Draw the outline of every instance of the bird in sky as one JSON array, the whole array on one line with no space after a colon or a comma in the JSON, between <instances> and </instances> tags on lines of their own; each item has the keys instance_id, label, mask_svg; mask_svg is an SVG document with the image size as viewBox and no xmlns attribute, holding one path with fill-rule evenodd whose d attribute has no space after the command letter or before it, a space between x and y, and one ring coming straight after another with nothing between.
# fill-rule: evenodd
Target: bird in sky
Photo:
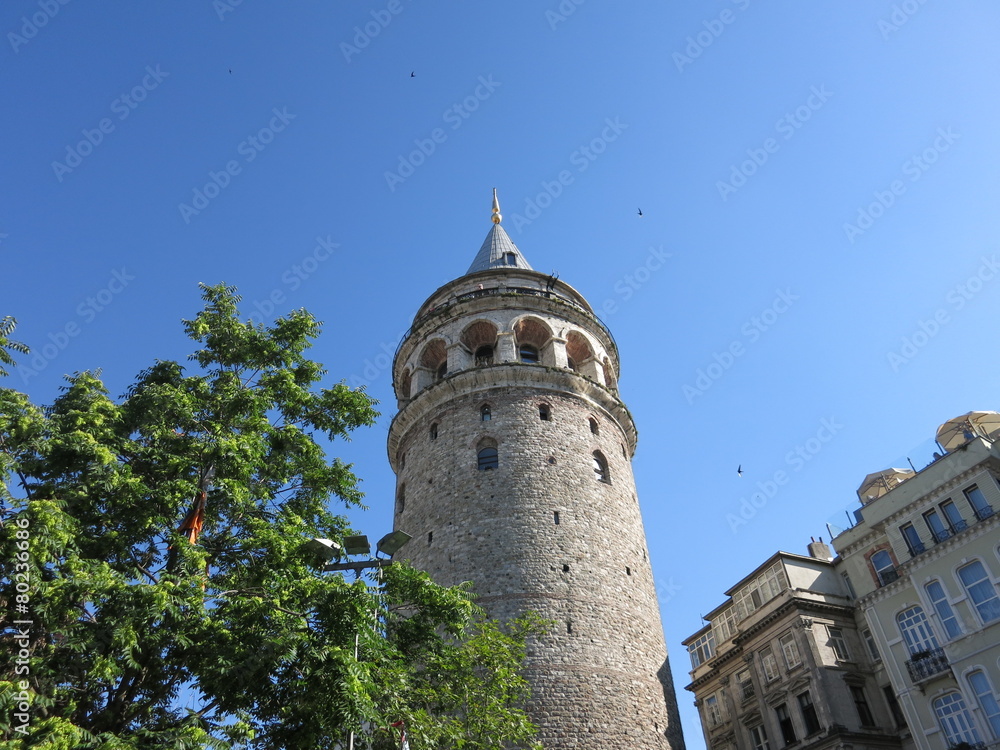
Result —
<instances>
[{"instance_id":1,"label":"bird in sky","mask_svg":"<svg viewBox=\"0 0 1000 750\"><path fill-rule=\"evenodd\" d=\"M412 70L410 76L411 78L415 77L415 72L413 71Z\"/></svg>"},{"instance_id":2,"label":"bird in sky","mask_svg":"<svg viewBox=\"0 0 1000 750\"><path fill-rule=\"evenodd\" d=\"M232 69L229 69L229 74L232 74L233 70L232 72Z\"/></svg>"},{"instance_id":3,"label":"bird in sky","mask_svg":"<svg viewBox=\"0 0 1000 750\"><path fill-rule=\"evenodd\" d=\"M742 465L739 465L738 468L737 472L738 476L742 477L743 472L742 471Z\"/></svg>"},{"instance_id":4,"label":"bird in sky","mask_svg":"<svg viewBox=\"0 0 1000 750\"><path fill-rule=\"evenodd\" d=\"M638 209L638 214L639 216L643 216L643 211L642 213L641 208Z\"/></svg>"}]
</instances>

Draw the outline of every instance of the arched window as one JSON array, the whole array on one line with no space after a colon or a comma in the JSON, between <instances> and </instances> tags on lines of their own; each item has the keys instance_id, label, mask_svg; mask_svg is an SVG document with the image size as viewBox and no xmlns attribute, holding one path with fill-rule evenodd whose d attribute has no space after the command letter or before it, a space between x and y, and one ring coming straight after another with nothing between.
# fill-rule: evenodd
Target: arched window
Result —
<instances>
[{"instance_id":1,"label":"arched window","mask_svg":"<svg viewBox=\"0 0 1000 750\"><path fill-rule=\"evenodd\" d=\"M891 556L887 550L883 549L876 552L870 557L870 562L879 582L879 586L884 586L898 579L898 573L897 573Z\"/></svg>"},{"instance_id":2,"label":"arched window","mask_svg":"<svg viewBox=\"0 0 1000 750\"><path fill-rule=\"evenodd\" d=\"M956 692L950 692L936 699L933 703L934 710L945 736L948 746L953 747L961 743L975 744L982 742L972 718L967 709L960 693Z\"/></svg>"},{"instance_id":3,"label":"arched window","mask_svg":"<svg viewBox=\"0 0 1000 750\"><path fill-rule=\"evenodd\" d=\"M440 380L447 374L447 349L445 343L442 339L435 339L427 344L422 353L420 359L420 366L433 373L435 378L435 382Z\"/></svg>"},{"instance_id":4,"label":"arched window","mask_svg":"<svg viewBox=\"0 0 1000 750\"><path fill-rule=\"evenodd\" d=\"M925 585L925 590L940 620L948 640L952 640L962 634L961 627L956 617L940 581L934 580Z\"/></svg>"},{"instance_id":5,"label":"arched window","mask_svg":"<svg viewBox=\"0 0 1000 750\"><path fill-rule=\"evenodd\" d=\"M898 627L911 656L938 649L939 645L921 606L913 606L898 614L896 618Z\"/></svg>"},{"instance_id":6,"label":"arched window","mask_svg":"<svg viewBox=\"0 0 1000 750\"><path fill-rule=\"evenodd\" d=\"M535 346L528 344L524 344L519 347L519 357L521 362L534 364L539 362L539 351Z\"/></svg>"},{"instance_id":7,"label":"arched window","mask_svg":"<svg viewBox=\"0 0 1000 750\"><path fill-rule=\"evenodd\" d=\"M986 675L983 671L978 670L968 675L968 680L976 696L983 714L990 726L994 739L1000 739L1000 707Z\"/></svg>"},{"instance_id":8,"label":"arched window","mask_svg":"<svg viewBox=\"0 0 1000 750\"><path fill-rule=\"evenodd\" d=\"M478 470L482 471L498 469L498 450L494 447L487 447L479 450L477 456L478 466Z\"/></svg>"},{"instance_id":9,"label":"arched window","mask_svg":"<svg viewBox=\"0 0 1000 750\"><path fill-rule=\"evenodd\" d=\"M607 462L601 451L595 451L592 455L592 460L594 473L597 480L602 482L609 483L610 481Z\"/></svg>"},{"instance_id":10,"label":"arched window","mask_svg":"<svg viewBox=\"0 0 1000 750\"><path fill-rule=\"evenodd\" d=\"M551 415L550 406L547 404L540 404L538 408L539 408L539 416L540 420L545 421L550 421Z\"/></svg>"},{"instance_id":11,"label":"arched window","mask_svg":"<svg viewBox=\"0 0 1000 750\"><path fill-rule=\"evenodd\" d=\"M588 423L589 421L590 432L595 435L599 435L599 426L597 420L593 418L589 418Z\"/></svg>"},{"instance_id":12,"label":"arched window","mask_svg":"<svg viewBox=\"0 0 1000 750\"><path fill-rule=\"evenodd\" d=\"M996 588L992 582L982 562L976 560L964 566L958 570L958 575L976 610L984 624L1000 618L1000 597L998 597Z\"/></svg>"},{"instance_id":13,"label":"arched window","mask_svg":"<svg viewBox=\"0 0 1000 750\"><path fill-rule=\"evenodd\" d=\"M491 407L487 404L483 404L480 409L480 417L481 421L491 421Z\"/></svg>"}]
</instances>

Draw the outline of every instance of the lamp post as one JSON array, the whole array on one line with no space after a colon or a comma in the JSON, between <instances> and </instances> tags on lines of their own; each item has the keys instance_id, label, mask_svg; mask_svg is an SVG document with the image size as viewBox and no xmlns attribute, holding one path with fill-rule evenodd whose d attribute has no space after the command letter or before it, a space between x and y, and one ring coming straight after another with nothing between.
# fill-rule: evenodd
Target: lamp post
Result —
<instances>
[{"instance_id":1,"label":"lamp post","mask_svg":"<svg viewBox=\"0 0 1000 750\"><path fill-rule=\"evenodd\" d=\"M376 568L379 582L381 582L381 569L390 566L392 562L391 557L411 539L411 535L397 530L382 537L377 544L376 557L368 560L339 562L340 555L371 555L371 547L366 535L349 536L344 538L343 546L328 539L315 538L307 542L307 548L314 552L324 560L323 572L331 572L353 570L357 578L362 570ZM359 656L359 636L356 632L354 655L356 661ZM354 750L354 733L351 729L347 750ZM372 630L377 630L378 615L376 611ZM378 557L378 552L387 556L383 558ZM338 562L330 562L336 558Z\"/></svg>"}]
</instances>

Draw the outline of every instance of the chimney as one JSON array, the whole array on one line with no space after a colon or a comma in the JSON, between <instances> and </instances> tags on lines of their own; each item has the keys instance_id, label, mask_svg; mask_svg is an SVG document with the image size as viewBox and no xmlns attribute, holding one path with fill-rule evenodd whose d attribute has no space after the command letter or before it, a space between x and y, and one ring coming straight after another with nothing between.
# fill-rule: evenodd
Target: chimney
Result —
<instances>
[{"instance_id":1,"label":"chimney","mask_svg":"<svg viewBox=\"0 0 1000 750\"><path fill-rule=\"evenodd\" d=\"M818 541L811 537L811 541L808 547L808 551L811 558L829 561L833 559L833 555L829 546L823 542L822 537L820 537Z\"/></svg>"}]
</instances>

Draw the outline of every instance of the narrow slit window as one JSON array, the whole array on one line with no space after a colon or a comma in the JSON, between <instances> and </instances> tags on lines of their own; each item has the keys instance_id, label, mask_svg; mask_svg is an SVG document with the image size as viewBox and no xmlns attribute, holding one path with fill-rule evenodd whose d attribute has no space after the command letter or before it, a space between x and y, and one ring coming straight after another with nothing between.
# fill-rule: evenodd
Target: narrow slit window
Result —
<instances>
[{"instance_id":1,"label":"narrow slit window","mask_svg":"<svg viewBox=\"0 0 1000 750\"><path fill-rule=\"evenodd\" d=\"M551 414L549 405L545 404L541 404L539 407L539 416L540 420L545 421L550 421Z\"/></svg>"},{"instance_id":2,"label":"narrow slit window","mask_svg":"<svg viewBox=\"0 0 1000 750\"><path fill-rule=\"evenodd\" d=\"M563 572L569 572L570 568L571 567L567 564L563 564L562 568Z\"/></svg>"},{"instance_id":3,"label":"narrow slit window","mask_svg":"<svg viewBox=\"0 0 1000 750\"><path fill-rule=\"evenodd\" d=\"M608 483L610 482L607 463L603 455L599 452L593 452L592 457L593 471L597 480L603 482Z\"/></svg>"},{"instance_id":4,"label":"narrow slit window","mask_svg":"<svg viewBox=\"0 0 1000 750\"><path fill-rule=\"evenodd\" d=\"M626 574L629 576L631 576L632 572L630 567L626 566Z\"/></svg>"},{"instance_id":5,"label":"narrow slit window","mask_svg":"<svg viewBox=\"0 0 1000 750\"><path fill-rule=\"evenodd\" d=\"M560 515L559 511L554 511L553 514L554 524L559 526L560 522Z\"/></svg>"},{"instance_id":6,"label":"narrow slit window","mask_svg":"<svg viewBox=\"0 0 1000 750\"><path fill-rule=\"evenodd\" d=\"M427 544L429 547L432 543L433 539L433 532L431 531L432 532L428 532L427 540Z\"/></svg>"},{"instance_id":7,"label":"narrow slit window","mask_svg":"<svg viewBox=\"0 0 1000 750\"><path fill-rule=\"evenodd\" d=\"M430 439L433 440L437 439L438 435L438 423L433 423L430 428Z\"/></svg>"},{"instance_id":8,"label":"narrow slit window","mask_svg":"<svg viewBox=\"0 0 1000 750\"><path fill-rule=\"evenodd\" d=\"M488 405L483 405L480 410L480 417L481 421L491 421L492 416L491 413L491 407Z\"/></svg>"},{"instance_id":9,"label":"narrow slit window","mask_svg":"<svg viewBox=\"0 0 1000 750\"><path fill-rule=\"evenodd\" d=\"M589 418L589 424L590 430L592 434L597 435L599 434L599 427L598 422L593 418Z\"/></svg>"}]
</instances>

